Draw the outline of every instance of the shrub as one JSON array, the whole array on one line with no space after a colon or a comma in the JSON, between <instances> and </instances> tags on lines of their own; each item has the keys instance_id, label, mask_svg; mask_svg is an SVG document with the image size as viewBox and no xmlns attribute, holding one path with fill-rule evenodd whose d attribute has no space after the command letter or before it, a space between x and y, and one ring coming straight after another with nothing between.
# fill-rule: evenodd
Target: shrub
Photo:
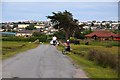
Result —
<instances>
[{"instance_id":1,"label":"shrub","mask_svg":"<svg viewBox=\"0 0 120 80\"><path fill-rule=\"evenodd\" d=\"M70 37L70 43L74 43L74 41L77 40L73 37Z\"/></svg>"},{"instance_id":2,"label":"shrub","mask_svg":"<svg viewBox=\"0 0 120 80\"><path fill-rule=\"evenodd\" d=\"M118 54L119 50L118 52L119 49L117 47L107 48L104 46L94 46L88 45L90 46L82 45L71 45L71 46L73 50L71 51L75 54L79 56L81 56L87 59L92 61L97 64L103 67L110 67L112 69L119 70L120 66L120 53L118 58Z\"/></svg>"},{"instance_id":3,"label":"shrub","mask_svg":"<svg viewBox=\"0 0 120 80\"><path fill-rule=\"evenodd\" d=\"M38 37L43 35L39 32L35 32L31 35L34 36Z\"/></svg>"},{"instance_id":4,"label":"shrub","mask_svg":"<svg viewBox=\"0 0 120 80\"><path fill-rule=\"evenodd\" d=\"M46 42L47 40L47 36L45 35L46 36L34 37L25 38L23 37L5 37L1 39L4 41L23 41L28 42L28 41L32 42L38 39L40 42Z\"/></svg>"},{"instance_id":5,"label":"shrub","mask_svg":"<svg viewBox=\"0 0 120 80\"><path fill-rule=\"evenodd\" d=\"M93 48L92 50L90 50L87 56L88 59L93 61L95 57L95 56L97 53L96 54L97 50L96 52Z\"/></svg>"},{"instance_id":6,"label":"shrub","mask_svg":"<svg viewBox=\"0 0 120 80\"><path fill-rule=\"evenodd\" d=\"M104 67L110 67L116 69L117 69L118 58L117 54L107 53L109 52L97 50L95 49L91 49L88 54L87 57L90 61L91 60Z\"/></svg>"}]
</instances>

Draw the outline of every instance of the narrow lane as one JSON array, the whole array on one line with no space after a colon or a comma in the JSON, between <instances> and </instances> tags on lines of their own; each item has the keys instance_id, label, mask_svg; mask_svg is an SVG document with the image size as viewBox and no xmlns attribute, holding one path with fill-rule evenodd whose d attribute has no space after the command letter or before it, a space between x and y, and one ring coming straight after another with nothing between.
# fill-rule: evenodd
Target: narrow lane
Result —
<instances>
[{"instance_id":1,"label":"narrow lane","mask_svg":"<svg viewBox=\"0 0 120 80\"><path fill-rule=\"evenodd\" d=\"M47 45L41 45L37 47L37 48L29 50L25 52L19 54L13 57L3 61L2 64L2 77L5 78L19 77L20 78L73 78L76 73L76 69L65 55L62 55L60 51L57 50L55 46ZM85 77L84 75L83 77Z\"/></svg>"}]
</instances>

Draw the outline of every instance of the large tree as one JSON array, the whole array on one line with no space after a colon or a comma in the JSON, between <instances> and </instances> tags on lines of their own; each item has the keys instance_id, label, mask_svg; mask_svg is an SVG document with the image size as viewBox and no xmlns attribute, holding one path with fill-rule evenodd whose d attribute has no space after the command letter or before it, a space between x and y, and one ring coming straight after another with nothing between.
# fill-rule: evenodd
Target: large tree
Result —
<instances>
[{"instance_id":1,"label":"large tree","mask_svg":"<svg viewBox=\"0 0 120 80\"><path fill-rule=\"evenodd\" d=\"M71 13L66 10L64 12L60 12L60 11L56 13L55 12L51 12L54 14L51 16L47 16L48 19L51 19L52 24L53 22L53 27L57 29L65 31L66 35L66 39L68 39L70 36L71 35L75 32L76 28L78 28L79 27L78 22L78 20L73 18L73 17L72 13Z\"/></svg>"}]
</instances>

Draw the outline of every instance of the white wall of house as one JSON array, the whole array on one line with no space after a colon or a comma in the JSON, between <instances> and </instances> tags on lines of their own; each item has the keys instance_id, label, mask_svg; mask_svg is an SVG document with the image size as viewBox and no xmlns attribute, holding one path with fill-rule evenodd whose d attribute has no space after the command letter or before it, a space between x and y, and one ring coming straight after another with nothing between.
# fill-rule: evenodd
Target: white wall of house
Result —
<instances>
[{"instance_id":1,"label":"white wall of house","mask_svg":"<svg viewBox=\"0 0 120 80\"><path fill-rule=\"evenodd\" d=\"M25 28L30 25L28 24L18 24L18 28Z\"/></svg>"},{"instance_id":2,"label":"white wall of house","mask_svg":"<svg viewBox=\"0 0 120 80\"><path fill-rule=\"evenodd\" d=\"M102 23L102 25L106 25L106 23Z\"/></svg>"},{"instance_id":3,"label":"white wall of house","mask_svg":"<svg viewBox=\"0 0 120 80\"><path fill-rule=\"evenodd\" d=\"M13 25L8 25L11 27L13 27Z\"/></svg>"},{"instance_id":4,"label":"white wall of house","mask_svg":"<svg viewBox=\"0 0 120 80\"><path fill-rule=\"evenodd\" d=\"M33 27L40 28L44 28L46 26L42 25L37 25Z\"/></svg>"},{"instance_id":5,"label":"white wall of house","mask_svg":"<svg viewBox=\"0 0 120 80\"><path fill-rule=\"evenodd\" d=\"M91 27L87 26L83 26L84 29L89 29Z\"/></svg>"},{"instance_id":6,"label":"white wall of house","mask_svg":"<svg viewBox=\"0 0 120 80\"><path fill-rule=\"evenodd\" d=\"M1 29L0 27L0 30L1 32L5 30L6 29Z\"/></svg>"},{"instance_id":7,"label":"white wall of house","mask_svg":"<svg viewBox=\"0 0 120 80\"><path fill-rule=\"evenodd\" d=\"M97 27L91 27L91 30L96 30Z\"/></svg>"},{"instance_id":8,"label":"white wall of house","mask_svg":"<svg viewBox=\"0 0 120 80\"><path fill-rule=\"evenodd\" d=\"M96 23L98 22L94 23L94 25L100 25L102 23Z\"/></svg>"},{"instance_id":9,"label":"white wall of house","mask_svg":"<svg viewBox=\"0 0 120 80\"><path fill-rule=\"evenodd\" d=\"M45 33L49 32L45 30L44 33Z\"/></svg>"},{"instance_id":10,"label":"white wall of house","mask_svg":"<svg viewBox=\"0 0 120 80\"><path fill-rule=\"evenodd\" d=\"M80 22L79 21L79 25L82 25L84 23Z\"/></svg>"},{"instance_id":11,"label":"white wall of house","mask_svg":"<svg viewBox=\"0 0 120 80\"><path fill-rule=\"evenodd\" d=\"M26 35L31 36L32 36L32 33L17 33L16 36L28 36Z\"/></svg>"},{"instance_id":12,"label":"white wall of house","mask_svg":"<svg viewBox=\"0 0 120 80\"><path fill-rule=\"evenodd\" d=\"M115 22L117 23L112 23L112 25L118 25L120 23Z\"/></svg>"}]
</instances>

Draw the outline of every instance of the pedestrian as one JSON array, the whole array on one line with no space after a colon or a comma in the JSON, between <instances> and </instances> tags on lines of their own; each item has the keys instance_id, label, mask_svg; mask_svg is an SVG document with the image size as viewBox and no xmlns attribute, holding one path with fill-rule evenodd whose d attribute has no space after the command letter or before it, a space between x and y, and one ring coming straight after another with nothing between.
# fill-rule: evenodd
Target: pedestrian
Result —
<instances>
[{"instance_id":1,"label":"pedestrian","mask_svg":"<svg viewBox=\"0 0 120 80\"><path fill-rule=\"evenodd\" d=\"M53 45L56 45L57 43L57 37L54 35L52 39L53 41Z\"/></svg>"},{"instance_id":2,"label":"pedestrian","mask_svg":"<svg viewBox=\"0 0 120 80\"><path fill-rule=\"evenodd\" d=\"M66 51L69 51L70 53L70 41L68 39L66 43L67 45Z\"/></svg>"}]
</instances>

